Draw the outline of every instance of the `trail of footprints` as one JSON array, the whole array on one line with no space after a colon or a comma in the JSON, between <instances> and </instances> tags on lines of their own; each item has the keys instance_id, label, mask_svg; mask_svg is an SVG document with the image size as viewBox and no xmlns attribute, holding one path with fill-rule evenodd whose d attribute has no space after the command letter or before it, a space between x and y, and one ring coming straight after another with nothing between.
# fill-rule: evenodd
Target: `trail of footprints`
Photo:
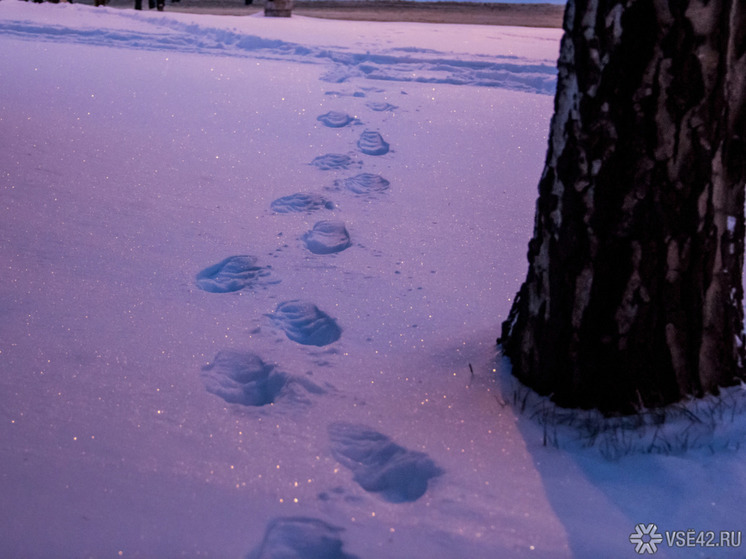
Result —
<instances>
[{"instance_id":1,"label":"trail of footprints","mask_svg":"<svg viewBox=\"0 0 746 559\"><path fill-rule=\"evenodd\" d=\"M363 425L334 423L328 427L329 452L342 465L350 471L353 481L366 492L392 503L412 502L425 495L430 480L444 473L426 454L409 450L392 441L389 437ZM206 390L230 404L259 408L272 404L311 405L311 395L322 396L332 387L318 385L307 378L282 371L277 365L267 363L253 352L225 349L218 352L213 361L202 369L201 376ZM247 558L284 557L289 553L301 559L358 559L343 551L342 529L313 518L289 517L270 520L262 541ZM341 338L343 331L335 319L308 300L291 300L279 303L274 311L266 316L271 324L285 333L288 339L301 345L323 347L334 343ZM217 294L263 289L280 282L270 266L261 264L256 256L235 254L196 273L195 283L201 290ZM344 222L335 218L319 221L300 238L306 249L316 255L334 255L352 247L352 240ZM322 194L310 192L298 192L281 197L271 202L270 209L277 214L306 214L335 208L335 203ZM356 196L372 197L389 190L390 182L378 174L362 172L334 181L334 190L344 190ZM310 164L321 171L340 171L360 169L364 163L349 154L326 153L313 159ZM364 129L355 144L362 155L376 157L386 155L391 148L379 131ZM344 112L331 111L316 118L323 126L334 129L361 125L360 120ZM346 488L338 487L318 494L318 498L324 502L347 493ZM397 107L386 103L369 102L366 106L373 111L393 110Z\"/></svg>"}]
</instances>

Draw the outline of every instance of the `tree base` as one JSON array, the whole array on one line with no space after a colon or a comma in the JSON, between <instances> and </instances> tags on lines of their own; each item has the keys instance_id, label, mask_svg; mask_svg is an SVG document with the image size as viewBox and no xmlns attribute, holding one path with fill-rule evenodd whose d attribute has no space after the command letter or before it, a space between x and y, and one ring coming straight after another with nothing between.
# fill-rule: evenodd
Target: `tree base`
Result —
<instances>
[{"instance_id":1,"label":"tree base","mask_svg":"<svg viewBox=\"0 0 746 559\"><path fill-rule=\"evenodd\" d=\"M564 407L596 408L610 415L663 406L687 397L713 393L746 377L746 341L743 330L744 185L746 181L746 140L746 103L744 37L746 10L743 0L710 0L706 2L630 2L626 0L571 0L567 6L558 70L558 84L545 169L540 181L534 231L528 250L529 271L502 331L502 344L517 379Z\"/></svg>"}]
</instances>

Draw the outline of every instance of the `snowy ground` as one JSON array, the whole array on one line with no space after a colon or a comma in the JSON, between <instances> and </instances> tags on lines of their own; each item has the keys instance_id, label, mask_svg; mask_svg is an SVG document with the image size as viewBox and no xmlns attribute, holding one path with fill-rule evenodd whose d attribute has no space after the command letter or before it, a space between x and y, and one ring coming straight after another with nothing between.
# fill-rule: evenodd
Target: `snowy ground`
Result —
<instances>
[{"instance_id":1,"label":"snowy ground","mask_svg":"<svg viewBox=\"0 0 746 559\"><path fill-rule=\"evenodd\" d=\"M299 539L317 551L298 557L380 559L448 559L637 557L629 538L638 523L656 523L660 530L745 530L746 473L740 416L731 420L725 450L704 444L684 455L632 454L611 461L592 449L544 447L541 425L508 404L514 392L493 342L526 269L525 254L551 111L559 31L478 26L336 22L295 17L288 20L187 15L4 1L0 2L0 473L0 557L246 557L279 557ZM743 557L742 549L670 549L663 543L656 557Z\"/></svg>"}]
</instances>

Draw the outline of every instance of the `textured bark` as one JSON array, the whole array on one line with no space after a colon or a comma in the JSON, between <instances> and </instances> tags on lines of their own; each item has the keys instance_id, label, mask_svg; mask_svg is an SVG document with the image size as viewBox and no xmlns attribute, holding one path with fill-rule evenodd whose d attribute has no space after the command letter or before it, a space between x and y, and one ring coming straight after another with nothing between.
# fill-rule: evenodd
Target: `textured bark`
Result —
<instances>
[{"instance_id":1,"label":"textured bark","mask_svg":"<svg viewBox=\"0 0 746 559\"><path fill-rule=\"evenodd\" d=\"M540 181L534 232L528 251L529 270L502 331L501 343L517 377L543 394L552 394L557 403L571 407L594 407L613 413L667 404L688 395L701 395L744 378L743 289L745 145L746 121L746 3L741 0L570 0L566 9L555 107L545 168Z\"/></svg>"}]
</instances>

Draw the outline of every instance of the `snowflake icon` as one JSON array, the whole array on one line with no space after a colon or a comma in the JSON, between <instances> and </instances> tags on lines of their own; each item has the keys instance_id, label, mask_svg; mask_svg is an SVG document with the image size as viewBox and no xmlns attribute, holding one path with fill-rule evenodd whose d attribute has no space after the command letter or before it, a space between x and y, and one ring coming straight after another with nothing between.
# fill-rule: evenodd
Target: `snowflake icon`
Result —
<instances>
[{"instance_id":1,"label":"snowflake icon","mask_svg":"<svg viewBox=\"0 0 746 559\"><path fill-rule=\"evenodd\" d=\"M629 535L629 542L635 545L635 552L639 554L647 553L652 554L657 553L657 545L663 542L663 536L657 532L657 526L653 523L646 525L639 523L635 528L635 532Z\"/></svg>"}]
</instances>

